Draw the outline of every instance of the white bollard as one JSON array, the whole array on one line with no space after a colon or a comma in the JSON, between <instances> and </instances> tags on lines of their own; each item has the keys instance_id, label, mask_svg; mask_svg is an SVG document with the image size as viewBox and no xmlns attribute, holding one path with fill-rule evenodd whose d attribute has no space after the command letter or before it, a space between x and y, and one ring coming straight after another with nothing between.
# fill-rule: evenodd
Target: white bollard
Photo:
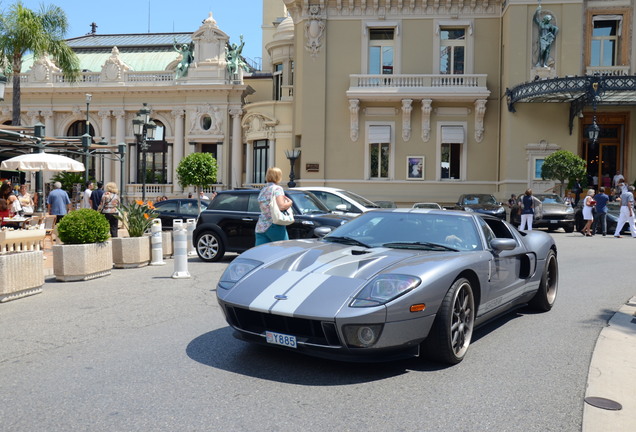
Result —
<instances>
[{"instance_id":1,"label":"white bollard","mask_svg":"<svg viewBox=\"0 0 636 432\"><path fill-rule=\"evenodd\" d=\"M154 266L164 265L163 256L162 228L161 220L157 218L152 220L151 235L151 260L150 265L156 265Z\"/></svg>"},{"instance_id":2,"label":"white bollard","mask_svg":"<svg viewBox=\"0 0 636 432\"><path fill-rule=\"evenodd\" d=\"M197 254L193 241L193 233L195 229L196 225L196 219L187 219L188 250L187 254L190 256L197 256Z\"/></svg>"},{"instance_id":3,"label":"white bollard","mask_svg":"<svg viewBox=\"0 0 636 432\"><path fill-rule=\"evenodd\" d=\"M173 221L173 248L174 272L171 278L190 278L187 266L188 263L187 258L187 228L183 221L179 219Z\"/></svg>"}]
</instances>

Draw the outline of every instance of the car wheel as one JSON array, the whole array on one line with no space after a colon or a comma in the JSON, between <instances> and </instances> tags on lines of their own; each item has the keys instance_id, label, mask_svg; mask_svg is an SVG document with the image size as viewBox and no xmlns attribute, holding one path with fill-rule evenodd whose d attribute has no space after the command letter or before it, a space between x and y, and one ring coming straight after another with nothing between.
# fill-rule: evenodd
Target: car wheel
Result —
<instances>
[{"instance_id":1,"label":"car wheel","mask_svg":"<svg viewBox=\"0 0 636 432\"><path fill-rule=\"evenodd\" d=\"M428 338L424 341L423 346L430 358L450 364L456 364L462 361L468 349L472 337L475 314L475 305L473 291L470 281L465 278L459 278L453 284L443 300Z\"/></svg>"},{"instance_id":2,"label":"car wheel","mask_svg":"<svg viewBox=\"0 0 636 432\"><path fill-rule=\"evenodd\" d=\"M574 223L566 225L563 228L566 233L572 233L574 230Z\"/></svg>"},{"instance_id":3,"label":"car wheel","mask_svg":"<svg viewBox=\"0 0 636 432\"><path fill-rule=\"evenodd\" d=\"M220 260L224 255L224 247L221 239L218 234L211 232L205 232L196 239L196 251L201 260L208 262L215 262Z\"/></svg>"},{"instance_id":4,"label":"car wheel","mask_svg":"<svg viewBox=\"0 0 636 432\"><path fill-rule=\"evenodd\" d=\"M558 288L558 263L556 255L554 251L550 250L547 256L545 266L538 291L529 303L530 307L537 310L545 312L551 310L556 300Z\"/></svg>"}]
</instances>

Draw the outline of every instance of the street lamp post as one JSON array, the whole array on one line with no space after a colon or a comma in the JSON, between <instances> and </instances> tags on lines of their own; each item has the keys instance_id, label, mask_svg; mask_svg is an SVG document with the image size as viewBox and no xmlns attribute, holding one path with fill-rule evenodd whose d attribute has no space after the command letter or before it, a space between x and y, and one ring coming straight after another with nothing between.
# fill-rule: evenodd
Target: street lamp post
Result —
<instances>
[{"instance_id":1,"label":"street lamp post","mask_svg":"<svg viewBox=\"0 0 636 432\"><path fill-rule=\"evenodd\" d=\"M587 129L587 135L592 145L596 144L598 141L600 130L600 128L597 123L596 112L597 108L597 104L599 97L599 85L598 81L593 82L591 86L592 90L591 92L593 112L593 120L592 124Z\"/></svg>"},{"instance_id":2,"label":"street lamp post","mask_svg":"<svg viewBox=\"0 0 636 432\"><path fill-rule=\"evenodd\" d=\"M292 188L296 186L296 184L294 181L295 177L294 170L294 166L295 162L299 157L301 153L301 150L297 149L290 150L292 151L286 150L285 153L286 157L289 159L290 163L290 174L289 176L290 180L288 183L288 188Z\"/></svg>"},{"instance_id":3,"label":"street lamp post","mask_svg":"<svg viewBox=\"0 0 636 432\"><path fill-rule=\"evenodd\" d=\"M118 150L120 165L120 188L121 192L120 194L122 201L125 196L125 171L124 171L126 148L127 147L125 143L120 143L118 146Z\"/></svg>"},{"instance_id":4,"label":"street lamp post","mask_svg":"<svg viewBox=\"0 0 636 432\"><path fill-rule=\"evenodd\" d=\"M41 170L36 172L35 183L35 188L37 197L36 212L40 213L44 213L46 203L43 202L43 174ZM45 136L45 127L42 123L38 122L34 127L34 136L36 137L37 145L37 150L34 152L40 153L44 153L44 146L42 142Z\"/></svg>"},{"instance_id":5,"label":"street lamp post","mask_svg":"<svg viewBox=\"0 0 636 432\"><path fill-rule=\"evenodd\" d=\"M142 156L142 201L145 201L146 181L146 164L148 145L147 140L153 140L155 136L156 125L150 118L151 110L148 108L147 103L143 103L143 107L137 112L137 116L133 120L133 131L141 150Z\"/></svg>"}]
</instances>

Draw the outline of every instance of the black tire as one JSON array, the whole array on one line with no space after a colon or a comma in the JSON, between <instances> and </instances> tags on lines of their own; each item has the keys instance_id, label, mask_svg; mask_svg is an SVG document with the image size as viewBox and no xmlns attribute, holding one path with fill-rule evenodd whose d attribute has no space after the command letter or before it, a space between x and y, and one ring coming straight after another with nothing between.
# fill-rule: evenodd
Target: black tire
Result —
<instances>
[{"instance_id":1,"label":"black tire","mask_svg":"<svg viewBox=\"0 0 636 432\"><path fill-rule=\"evenodd\" d=\"M449 364L456 364L462 361L465 356L471 341L474 327L475 311L475 304L473 291L470 281L465 278L459 278L453 283L442 302L428 337L423 343L423 348L429 358Z\"/></svg>"},{"instance_id":2,"label":"black tire","mask_svg":"<svg viewBox=\"0 0 636 432\"><path fill-rule=\"evenodd\" d=\"M567 233L571 233L574 232L574 223L570 223L572 224L568 224L563 227L565 232Z\"/></svg>"},{"instance_id":3,"label":"black tire","mask_svg":"<svg viewBox=\"0 0 636 432\"><path fill-rule=\"evenodd\" d=\"M545 266L538 291L529 303L529 306L534 309L539 311L546 312L551 310L555 302L558 291L558 263L556 255L554 251L550 250L546 258Z\"/></svg>"},{"instance_id":4,"label":"black tire","mask_svg":"<svg viewBox=\"0 0 636 432\"><path fill-rule=\"evenodd\" d=\"M207 262L217 262L224 256L225 250L223 243L219 235L212 231L207 231L198 236L195 243L196 251L200 259Z\"/></svg>"}]
</instances>

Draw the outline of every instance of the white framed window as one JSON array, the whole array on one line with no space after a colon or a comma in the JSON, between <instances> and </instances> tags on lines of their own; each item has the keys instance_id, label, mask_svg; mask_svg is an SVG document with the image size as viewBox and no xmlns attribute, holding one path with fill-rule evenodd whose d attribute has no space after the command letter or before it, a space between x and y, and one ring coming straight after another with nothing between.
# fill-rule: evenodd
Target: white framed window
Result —
<instances>
[{"instance_id":1,"label":"white framed window","mask_svg":"<svg viewBox=\"0 0 636 432\"><path fill-rule=\"evenodd\" d=\"M434 45L433 74L473 74L473 68L474 51L473 44L473 25L472 20L436 20L434 26L435 34L433 40Z\"/></svg>"},{"instance_id":2,"label":"white framed window","mask_svg":"<svg viewBox=\"0 0 636 432\"><path fill-rule=\"evenodd\" d=\"M366 42L363 46L361 70L365 73L370 74L400 74L400 68L399 63L401 39L398 22L385 22L367 22L363 24L362 32L363 30L362 40Z\"/></svg>"},{"instance_id":3,"label":"white framed window","mask_svg":"<svg viewBox=\"0 0 636 432\"><path fill-rule=\"evenodd\" d=\"M467 152L466 137L466 123L445 123L440 122L438 125L437 178L442 181L465 180Z\"/></svg>"},{"instance_id":4,"label":"white framed window","mask_svg":"<svg viewBox=\"0 0 636 432\"><path fill-rule=\"evenodd\" d=\"M274 88L273 100L281 100L282 96L283 74L283 63L278 63L274 65L274 70L272 74L273 78Z\"/></svg>"},{"instance_id":5,"label":"white framed window","mask_svg":"<svg viewBox=\"0 0 636 432\"><path fill-rule=\"evenodd\" d=\"M622 15L595 15L592 19L593 24L590 49L590 66L614 66L618 64L618 59L619 47L622 23Z\"/></svg>"},{"instance_id":6,"label":"white framed window","mask_svg":"<svg viewBox=\"0 0 636 432\"><path fill-rule=\"evenodd\" d=\"M394 178L394 162L395 158L394 131L395 127L393 123L383 123L369 122L366 126L366 131L365 166L365 179L382 179L386 180Z\"/></svg>"}]
</instances>

